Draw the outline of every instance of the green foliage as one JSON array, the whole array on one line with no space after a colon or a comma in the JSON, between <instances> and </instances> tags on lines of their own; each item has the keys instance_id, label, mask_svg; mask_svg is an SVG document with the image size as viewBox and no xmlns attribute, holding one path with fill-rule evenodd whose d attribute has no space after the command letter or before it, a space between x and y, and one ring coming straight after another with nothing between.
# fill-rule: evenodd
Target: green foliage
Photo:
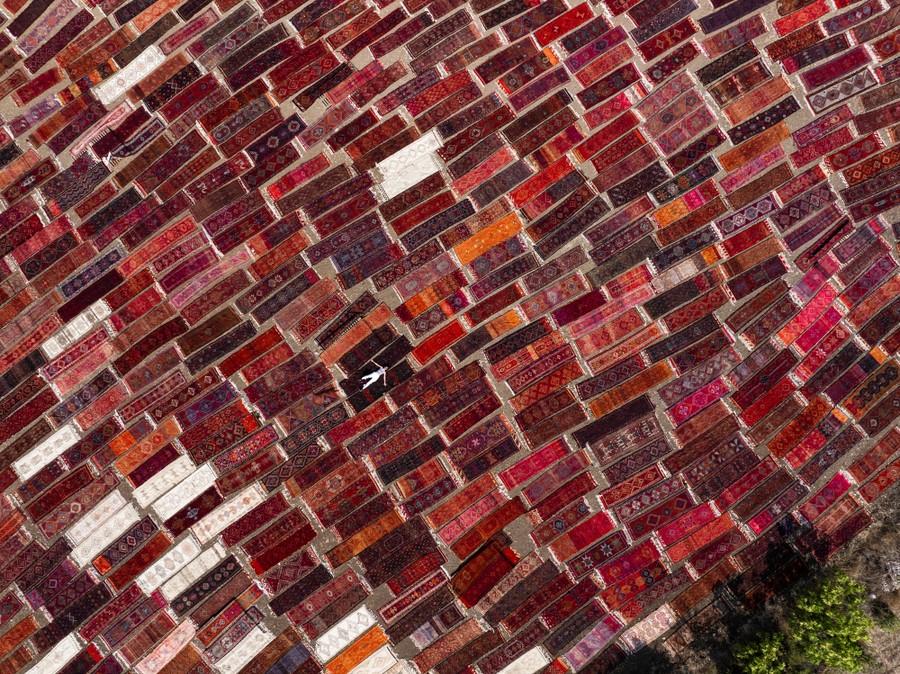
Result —
<instances>
[{"instance_id":1,"label":"green foliage","mask_svg":"<svg viewBox=\"0 0 900 674\"><path fill-rule=\"evenodd\" d=\"M736 647L734 653L735 659L742 674L786 674L787 668L785 657L786 640L783 634L776 632L760 632L750 639Z\"/></svg>"},{"instance_id":2,"label":"green foliage","mask_svg":"<svg viewBox=\"0 0 900 674\"><path fill-rule=\"evenodd\" d=\"M871 660L864 649L869 639L869 632L875 623L864 611L866 600L863 585L838 570L827 575L800 592L787 607L786 631L762 630L735 646L732 653L736 671L740 674L809 674L822 671L824 667L859 673ZM900 620L885 603L881 608L876 602L869 607L879 624L900 625Z\"/></svg>"},{"instance_id":3,"label":"green foliage","mask_svg":"<svg viewBox=\"0 0 900 674\"><path fill-rule=\"evenodd\" d=\"M842 669L851 672L860 672L870 660L863 647L868 640L868 634L874 623L863 611L864 597L864 586L848 577L845 573L838 571L800 593L790 611L788 618L791 640L810 663Z\"/></svg>"}]
</instances>

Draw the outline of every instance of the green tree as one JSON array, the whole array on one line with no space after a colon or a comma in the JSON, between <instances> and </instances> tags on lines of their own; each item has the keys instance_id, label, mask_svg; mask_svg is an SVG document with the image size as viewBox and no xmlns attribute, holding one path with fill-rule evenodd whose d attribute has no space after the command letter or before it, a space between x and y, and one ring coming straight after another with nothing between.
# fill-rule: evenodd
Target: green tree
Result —
<instances>
[{"instance_id":1,"label":"green tree","mask_svg":"<svg viewBox=\"0 0 900 674\"><path fill-rule=\"evenodd\" d=\"M840 571L831 574L819 583L801 592L797 598L789 614L790 637L798 649L809 662L818 666L828 666L852 672L860 672L869 660L864 648L874 622L863 612L864 596L864 586Z\"/></svg>"},{"instance_id":2,"label":"green tree","mask_svg":"<svg viewBox=\"0 0 900 674\"><path fill-rule=\"evenodd\" d=\"M787 670L785 655L786 640L783 634L776 632L761 632L736 647L734 654L741 674L785 674Z\"/></svg>"}]
</instances>

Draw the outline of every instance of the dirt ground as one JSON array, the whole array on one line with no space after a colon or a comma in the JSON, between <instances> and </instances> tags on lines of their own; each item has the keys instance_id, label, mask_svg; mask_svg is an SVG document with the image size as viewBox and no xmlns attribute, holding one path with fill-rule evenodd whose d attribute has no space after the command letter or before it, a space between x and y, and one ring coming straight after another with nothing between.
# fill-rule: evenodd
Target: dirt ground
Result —
<instances>
[{"instance_id":1,"label":"dirt ground","mask_svg":"<svg viewBox=\"0 0 900 674\"><path fill-rule=\"evenodd\" d=\"M874 503L871 512L876 522L854 540L832 562L843 569L852 577L866 584L870 592L887 603L896 614L900 615L900 576L894 579L895 590L887 591L892 581L887 572L887 561L896 561L900 569L900 490L895 487ZM875 661L865 674L897 674L900 670L900 629L889 633L877 628L873 630L870 650Z\"/></svg>"}]
</instances>

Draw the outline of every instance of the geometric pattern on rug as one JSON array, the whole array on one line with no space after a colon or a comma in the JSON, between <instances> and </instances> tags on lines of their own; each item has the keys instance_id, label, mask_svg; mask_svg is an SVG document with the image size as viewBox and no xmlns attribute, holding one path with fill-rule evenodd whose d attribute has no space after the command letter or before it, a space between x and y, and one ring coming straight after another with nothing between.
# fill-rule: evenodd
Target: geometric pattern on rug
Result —
<instances>
[{"instance_id":1,"label":"geometric pattern on rug","mask_svg":"<svg viewBox=\"0 0 900 674\"><path fill-rule=\"evenodd\" d=\"M728 604L758 608L873 523L869 505L900 477L898 202L900 198L900 37L897 0L403 0L4 0L0 39L0 672L168 674L322 672L331 674L605 672L690 619L693 630L714 622Z\"/></svg>"}]
</instances>

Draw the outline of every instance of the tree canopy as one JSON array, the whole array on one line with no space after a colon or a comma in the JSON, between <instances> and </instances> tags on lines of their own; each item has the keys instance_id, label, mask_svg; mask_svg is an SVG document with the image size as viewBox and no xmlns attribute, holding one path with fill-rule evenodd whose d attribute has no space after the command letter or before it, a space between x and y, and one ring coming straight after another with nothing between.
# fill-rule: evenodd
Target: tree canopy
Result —
<instances>
[{"instance_id":1,"label":"tree canopy","mask_svg":"<svg viewBox=\"0 0 900 674\"><path fill-rule=\"evenodd\" d=\"M864 647L874 622L862 611L865 598L863 585L852 579L840 570L829 575L820 582L802 591L796 599L788 617L791 639L811 664L829 666L852 672L861 671L869 660Z\"/></svg>"},{"instance_id":2,"label":"tree canopy","mask_svg":"<svg viewBox=\"0 0 900 674\"><path fill-rule=\"evenodd\" d=\"M761 631L735 647L733 653L737 670L743 674L790 674L813 671L825 666L852 672L860 672L870 660L865 648L874 621L864 612L865 595L864 586L841 571L834 571L800 592L788 606L786 634L779 631Z\"/></svg>"},{"instance_id":3,"label":"tree canopy","mask_svg":"<svg viewBox=\"0 0 900 674\"><path fill-rule=\"evenodd\" d=\"M737 646L734 653L736 659L742 672L746 674L786 674L787 667L784 655L786 640L783 634L776 632L760 632L751 639Z\"/></svg>"}]
</instances>

